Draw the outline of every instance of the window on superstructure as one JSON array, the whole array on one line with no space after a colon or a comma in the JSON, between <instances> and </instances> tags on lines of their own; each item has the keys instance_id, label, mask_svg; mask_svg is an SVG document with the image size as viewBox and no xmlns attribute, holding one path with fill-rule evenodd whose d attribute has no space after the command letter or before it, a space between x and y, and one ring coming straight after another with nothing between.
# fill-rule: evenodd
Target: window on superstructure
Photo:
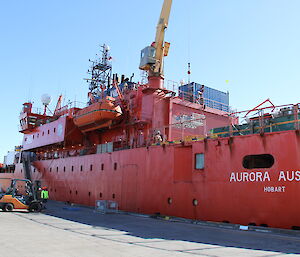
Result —
<instances>
[{"instance_id":1,"label":"window on superstructure","mask_svg":"<svg viewBox=\"0 0 300 257\"><path fill-rule=\"evenodd\" d=\"M249 169L265 168L269 168L272 167L275 161L273 156L269 154L260 154L258 155L248 155L243 158L243 163L242 163L244 168Z\"/></svg>"},{"instance_id":2,"label":"window on superstructure","mask_svg":"<svg viewBox=\"0 0 300 257\"><path fill-rule=\"evenodd\" d=\"M42 136L44 136L44 130L42 133Z\"/></svg>"},{"instance_id":3,"label":"window on superstructure","mask_svg":"<svg viewBox=\"0 0 300 257\"><path fill-rule=\"evenodd\" d=\"M54 127L53 132L56 133L56 128L55 129Z\"/></svg>"},{"instance_id":4,"label":"window on superstructure","mask_svg":"<svg viewBox=\"0 0 300 257\"><path fill-rule=\"evenodd\" d=\"M50 130L48 130L48 134L50 134Z\"/></svg>"},{"instance_id":5,"label":"window on superstructure","mask_svg":"<svg viewBox=\"0 0 300 257\"><path fill-rule=\"evenodd\" d=\"M195 169L204 169L205 162L204 159L204 154L202 153L199 153L195 154Z\"/></svg>"},{"instance_id":6,"label":"window on superstructure","mask_svg":"<svg viewBox=\"0 0 300 257\"><path fill-rule=\"evenodd\" d=\"M72 173L74 170L74 166L72 166L71 169Z\"/></svg>"},{"instance_id":7,"label":"window on superstructure","mask_svg":"<svg viewBox=\"0 0 300 257\"><path fill-rule=\"evenodd\" d=\"M101 166L101 170L104 170L104 164L102 162Z\"/></svg>"},{"instance_id":8,"label":"window on superstructure","mask_svg":"<svg viewBox=\"0 0 300 257\"><path fill-rule=\"evenodd\" d=\"M83 171L83 166L81 164L80 169L80 171Z\"/></svg>"},{"instance_id":9,"label":"window on superstructure","mask_svg":"<svg viewBox=\"0 0 300 257\"><path fill-rule=\"evenodd\" d=\"M94 170L93 169L93 165L91 163L90 167L90 171Z\"/></svg>"},{"instance_id":10,"label":"window on superstructure","mask_svg":"<svg viewBox=\"0 0 300 257\"><path fill-rule=\"evenodd\" d=\"M117 170L117 163L115 161L114 166L114 170Z\"/></svg>"}]
</instances>

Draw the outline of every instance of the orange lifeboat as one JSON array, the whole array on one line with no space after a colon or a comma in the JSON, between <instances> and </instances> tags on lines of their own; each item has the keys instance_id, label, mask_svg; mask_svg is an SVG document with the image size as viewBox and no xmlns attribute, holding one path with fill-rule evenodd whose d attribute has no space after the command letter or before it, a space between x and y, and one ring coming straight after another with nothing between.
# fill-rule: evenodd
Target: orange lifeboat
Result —
<instances>
[{"instance_id":1,"label":"orange lifeboat","mask_svg":"<svg viewBox=\"0 0 300 257\"><path fill-rule=\"evenodd\" d=\"M85 108L82 109L77 112L74 118L75 125L79 127L83 132L86 132L110 126L112 122L122 115L122 111L120 107L114 104L114 98L110 97L106 97L106 99L104 99L99 102L94 103Z\"/></svg>"}]
</instances>

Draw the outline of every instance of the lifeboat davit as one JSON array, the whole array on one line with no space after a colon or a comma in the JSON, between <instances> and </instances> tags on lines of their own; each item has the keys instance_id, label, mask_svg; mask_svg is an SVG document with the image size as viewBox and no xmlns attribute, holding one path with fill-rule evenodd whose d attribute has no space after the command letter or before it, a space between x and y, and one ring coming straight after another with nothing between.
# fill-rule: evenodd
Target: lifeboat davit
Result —
<instances>
[{"instance_id":1,"label":"lifeboat davit","mask_svg":"<svg viewBox=\"0 0 300 257\"><path fill-rule=\"evenodd\" d=\"M92 104L78 111L74 117L74 121L75 125L79 127L81 131L86 132L106 127L111 126L112 122L122 115L122 111L120 106L116 106L114 103L115 98L109 97L105 97L107 98Z\"/></svg>"}]
</instances>

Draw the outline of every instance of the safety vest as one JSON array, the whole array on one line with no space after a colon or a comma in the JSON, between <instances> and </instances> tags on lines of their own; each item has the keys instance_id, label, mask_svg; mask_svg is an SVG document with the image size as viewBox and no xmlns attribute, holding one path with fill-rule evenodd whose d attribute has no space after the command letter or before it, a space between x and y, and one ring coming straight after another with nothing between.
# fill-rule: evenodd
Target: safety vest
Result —
<instances>
[{"instance_id":1,"label":"safety vest","mask_svg":"<svg viewBox=\"0 0 300 257\"><path fill-rule=\"evenodd\" d=\"M42 190L41 193L41 198L44 199L48 199L49 198L49 194L47 190Z\"/></svg>"}]
</instances>

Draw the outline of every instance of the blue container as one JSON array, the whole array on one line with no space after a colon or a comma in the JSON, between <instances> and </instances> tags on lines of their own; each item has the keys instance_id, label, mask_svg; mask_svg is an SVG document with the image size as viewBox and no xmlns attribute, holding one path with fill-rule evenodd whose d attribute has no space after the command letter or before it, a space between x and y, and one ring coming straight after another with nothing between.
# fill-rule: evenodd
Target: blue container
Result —
<instances>
[{"instance_id":1,"label":"blue container","mask_svg":"<svg viewBox=\"0 0 300 257\"><path fill-rule=\"evenodd\" d=\"M220 110L228 112L229 110L229 93L224 92L205 86L204 87L203 97L204 99L204 104L209 107ZM196 102L199 97L199 92L202 86L202 85L198 83L192 82L192 83L180 86L179 89L179 96L183 99L192 102Z\"/></svg>"}]
</instances>

